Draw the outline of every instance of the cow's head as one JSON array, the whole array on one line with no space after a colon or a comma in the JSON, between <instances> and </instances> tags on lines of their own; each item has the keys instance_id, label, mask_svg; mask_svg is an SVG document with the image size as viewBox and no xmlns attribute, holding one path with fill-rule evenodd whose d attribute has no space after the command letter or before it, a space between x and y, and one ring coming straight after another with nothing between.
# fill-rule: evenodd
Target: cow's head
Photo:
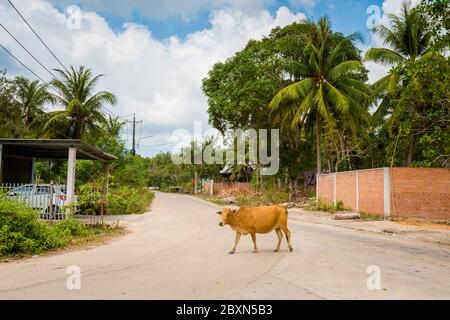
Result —
<instances>
[{"instance_id":1,"label":"cow's head","mask_svg":"<svg viewBox=\"0 0 450 320\"><path fill-rule=\"evenodd\" d=\"M230 209L231 208L226 208L221 211L220 211L216 213L221 216L221 220L218 225L222 227L230 223L230 218L232 214L236 213L236 210Z\"/></svg>"}]
</instances>

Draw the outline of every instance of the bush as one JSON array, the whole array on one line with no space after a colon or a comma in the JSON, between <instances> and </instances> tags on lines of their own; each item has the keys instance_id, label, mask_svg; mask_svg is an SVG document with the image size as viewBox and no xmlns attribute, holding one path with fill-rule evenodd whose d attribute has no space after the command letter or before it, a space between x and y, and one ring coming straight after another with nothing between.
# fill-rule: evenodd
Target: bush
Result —
<instances>
[{"instance_id":1,"label":"bush","mask_svg":"<svg viewBox=\"0 0 450 320\"><path fill-rule=\"evenodd\" d=\"M71 219L55 223L51 223L44 221L38 220L39 212L32 209L21 203L9 198L5 194L0 194L0 256L22 253L25 254L37 254L43 251L63 247L67 245L74 236L82 236L88 234L88 228L79 222Z\"/></svg>"},{"instance_id":2,"label":"bush","mask_svg":"<svg viewBox=\"0 0 450 320\"><path fill-rule=\"evenodd\" d=\"M145 188L133 188L131 187L123 186L121 187L116 187L111 189L108 198L108 213L113 215L124 214L139 214L144 213L154 199L154 193L150 191Z\"/></svg>"},{"instance_id":3,"label":"bush","mask_svg":"<svg viewBox=\"0 0 450 320\"><path fill-rule=\"evenodd\" d=\"M343 202L339 200L335 206L332 202L320 198L317 200L313 198L305 208L306 210L313 211L318 211L331 213L335 213L339 211L350 211L350 210L344 207L344 203Z\"/></svg>"},{"instance_id":4,"label":"bush","mask_svg":"<svg viewBox=\"0 0 450 320\"><path fill-rule=\"evenodd\" d=\"M144 213L154 199L154 193L145 188L125 186L112 185L109 190L108 199L108 214L116 215L125 214L137 214ZM83 214L88 214L99 215L101 212L102 200L104 197L102 193L102 189L99 183L88 183L80 187L78 195L78 207L82 215Z\"/></svg>"}]
</instances>

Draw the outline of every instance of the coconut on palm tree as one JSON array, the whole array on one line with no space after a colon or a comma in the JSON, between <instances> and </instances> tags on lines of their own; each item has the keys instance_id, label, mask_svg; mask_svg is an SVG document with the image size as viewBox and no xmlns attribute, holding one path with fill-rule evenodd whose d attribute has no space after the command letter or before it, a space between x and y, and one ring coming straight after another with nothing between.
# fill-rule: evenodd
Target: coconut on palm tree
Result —
<instances>
[{"instance_id":1,"label":"coconut on palm tree","mask_svg":"<svg viewBox=\"0 0 450 320\"><path fill-rule=\"evenodd\" d=\"M367 102L370 98L369 88L364 84L364 68L359 58L359 54L353 43L360 38L358 33L345 37L332 31L330 21L326 18L321 18L318 23L309 23L310 27L305 37L299 37L301 43L292 43L296 50L302 49L299 59L290 59L287 64L286 72L296 79L294 83L281 90L271 101L270 106L273 112L282 111L289 115L289 119L293 128L304 124L315 128L316 142L317 172L322 173L321 142L323 123L331 125L335 124L337 119L341 119L347 128L355 130L359 120L367 117Z\"/></svg>"},{"instance_id":2,"label":"coconut on palm tree","mask_svg":"<svg viewBox=\"0 0 450 320\"><path fill-rule=\"evenodd\" d=\"M93 142L102 133L102 126L106 121L102 108L105 104L114 105L117 99L113 94L107 91L103 91L95 92L95 88L98 81L103 75L93 76L91 70L81 66L77 71L72 65L69 71L55 70L60 76L60 79L54 79L49 83L57 90L58 94L53 95L56 102L64 108L64 110L50 112L45 115L45 123L43 127L43 132L45 136L56 138L65 138L80 139L89 142Z\"/></svg>"}]
</instances>

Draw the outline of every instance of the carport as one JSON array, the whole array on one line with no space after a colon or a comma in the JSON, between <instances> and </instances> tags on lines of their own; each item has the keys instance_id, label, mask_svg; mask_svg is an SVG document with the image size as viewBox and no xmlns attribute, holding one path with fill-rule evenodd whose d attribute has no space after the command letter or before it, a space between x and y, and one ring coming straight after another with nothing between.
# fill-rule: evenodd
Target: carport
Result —
<instances>
[{"instance_id":1,"label":"carport","mask_svg":"<svg viewBox=\"0 0 450 320\"><path fill-rule=\"evenodd\" d=\"M15 183L34 183L34 163L36 159L67 159L68 163L67 174L67 198L69 203L74 199L75 187L75 179L76 159L101 161L104 166L105 183L103 191L105 195L108 193L108 179L110 167L109 163L117 158L77 139L0 139L0 184Z\"/></svg>"}]
</instances>

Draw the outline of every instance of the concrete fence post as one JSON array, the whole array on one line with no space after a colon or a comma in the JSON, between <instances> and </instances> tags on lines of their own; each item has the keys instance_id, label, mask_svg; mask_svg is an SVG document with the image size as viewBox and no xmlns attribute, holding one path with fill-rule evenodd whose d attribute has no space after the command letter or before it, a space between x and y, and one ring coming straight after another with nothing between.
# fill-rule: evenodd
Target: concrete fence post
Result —
<instances>
[{"instance_id":1,"label":"concrete fence post","mask_svg":"<svg viewBox=\"0 0 450 320\"><path fill-rule=\"evenodd\" d=\"M335 207L337 204L337 174L336 172L333 176L333 201Z\"/></svg>"},{"instance_id":2,"label":"concrete fence post","mask_svg":"<svg viewBox=\"0 0 450 320\"><path fill-rule=\"evenodd\" d=\"M320 199L319 198L319 184L320 176L317 172L316 177L316 200ZM289 184L290 189L291 188L291 184Z\"/></svg>"},{"instance_id":3,"label":"concrete fence post","mask_svg":"<svg viewBox=\"0 0 450 320\"><path fill-rule=\"evenodd\" d=\"M384 218L387 219L391 216L391 175L390 177L391 169L389 168L384 168L384 214Z\"/></svg>"},{"instance_id":4,"label":"concrete fence post","mask_svg":"<svg viewBox=\"0 0 450 320\"><path fill-rule=\"evenodd\" d=\"M356 171L355 178L355 189L356 197L355 201L356 205L356 212L360 213L359 212L359 173L360 172Z\"/></svg>"}]
</instances>

